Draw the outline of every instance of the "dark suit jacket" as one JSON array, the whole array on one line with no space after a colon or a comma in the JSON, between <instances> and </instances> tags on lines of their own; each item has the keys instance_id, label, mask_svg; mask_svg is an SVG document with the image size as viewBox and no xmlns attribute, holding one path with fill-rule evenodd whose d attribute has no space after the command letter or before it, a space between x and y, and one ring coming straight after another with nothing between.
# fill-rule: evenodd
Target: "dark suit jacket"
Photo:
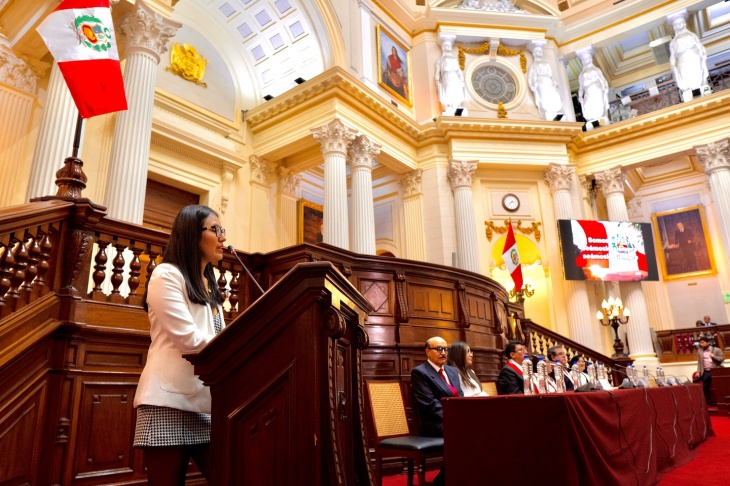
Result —
<instances>
[{"instance_id":1,"label":"dark suit jacket","mask_svg":"<svg viewBox=\"0 0 730 486\"><path fill-rule=\"evenodd\" d=\"M523 376L519 374L509 366L505 364L501 369L498 378L498 391L500 395L519 394L524 394L524 387Z\"/></svg>"},{"instance_id":2,"label":"dark suit jacket","mask_svg":"<svg viewBox=\"0 0 730 486\"><path fill-rule=\"evenodd\" d=\"M432 437L443 437L443 422L442 407L440 399L446 397L453 397L452 393L445 382L429 362L425 362L413 369L411 373L411 383L415 409L420 423L421 435ZM445 364L444 370L452 386L457 389L459 397L463 397L463 392L461 388L457 370Z\"/></svg>"}]
</instances>

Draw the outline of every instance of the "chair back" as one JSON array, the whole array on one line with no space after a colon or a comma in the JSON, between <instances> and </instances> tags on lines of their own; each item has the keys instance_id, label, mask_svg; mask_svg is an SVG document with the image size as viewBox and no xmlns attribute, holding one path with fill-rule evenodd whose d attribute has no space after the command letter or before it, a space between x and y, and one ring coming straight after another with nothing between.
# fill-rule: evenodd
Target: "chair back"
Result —
<instances>
[{"instance_id":1,"label":"chair back","mask_svg":"<svg viewBox=\"0 0 730 486\"><path fill-rule=\"evenodd\" d=\"M409 429L405 411L400 382L396 381L389 381L373 380L371 381L366 381L370 408L378 441L384 438L409 435Z\"/></svg>"},{"instance_id":2,"label":"chair back","mask_svg":"<svg viewBox=\"0 0 730 486\"><path fill-rule=\"evenodd\" d=\"M496 382L481 382L481 386L482 390L490 396L497 396L498 392Z\"/></svg>"}]
</instances>

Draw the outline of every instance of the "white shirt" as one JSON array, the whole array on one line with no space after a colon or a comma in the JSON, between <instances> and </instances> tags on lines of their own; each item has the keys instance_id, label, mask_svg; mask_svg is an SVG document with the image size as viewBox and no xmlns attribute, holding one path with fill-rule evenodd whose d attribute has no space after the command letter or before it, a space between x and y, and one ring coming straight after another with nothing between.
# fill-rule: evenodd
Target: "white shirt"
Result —
<instances>
[{"instance_id":1,"label":"white shirt","mask_svg":"<svg viewBox=\"0 0 730 486\"><path fill-rule=\"evenodd\" d=\"M438 374L439 373L442 368L443 367L440 367L429 360L426 361L435 369ZM451 385L450 381L446 372L444 370L443 377L445 377L446 381L449 385Z\"/></svg>"}]
</instances>

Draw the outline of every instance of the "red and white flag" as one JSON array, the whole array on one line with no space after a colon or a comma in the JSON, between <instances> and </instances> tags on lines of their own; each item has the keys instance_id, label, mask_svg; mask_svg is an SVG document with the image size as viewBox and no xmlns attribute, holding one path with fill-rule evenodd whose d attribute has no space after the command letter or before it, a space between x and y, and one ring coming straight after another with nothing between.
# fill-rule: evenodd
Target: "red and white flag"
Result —
<instances>
[{"instance_id":1,"label":"red and white flag","mask_svg":"<svg viewBox=\"0 0 730 486\"><path fill-rule=\"evenodd\" d=\"M127 109L127 105L119 59L114 33L109 0L65 0L40 24L37 30L58 64L81 116L85 118Z\"/></svg>"},{"instance_id":2,"label":"red and white flag","mask_svg":"<svg viewBox=\"0 0 730 486\"><path fill-rule=\"evenodd\" d=\"M515 292L521 291L523 284L523 280L521 268L521 263L511 221L508 223L508 231L502 256L508 270L515 285Z\"/></svg>"}]
</instances>

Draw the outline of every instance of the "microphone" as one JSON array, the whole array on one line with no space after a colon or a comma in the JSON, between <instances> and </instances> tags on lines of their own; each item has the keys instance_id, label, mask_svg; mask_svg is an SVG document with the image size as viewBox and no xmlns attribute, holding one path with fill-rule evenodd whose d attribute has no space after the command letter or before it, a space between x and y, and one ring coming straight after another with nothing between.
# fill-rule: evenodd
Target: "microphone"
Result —
<instances>
[{"instance_id":1,"label":"microphone","mask_svg":"<svg viewBox=\"0 0 730 486\"><path fill-rule=\"evenodd\" d=\"M248 269L242 261L235 250L232 245L229 245L226 249L230 251L237 259L252 281L260 291L263 295L265 292L255 279Z\"/></svg>"}]
</instances>

